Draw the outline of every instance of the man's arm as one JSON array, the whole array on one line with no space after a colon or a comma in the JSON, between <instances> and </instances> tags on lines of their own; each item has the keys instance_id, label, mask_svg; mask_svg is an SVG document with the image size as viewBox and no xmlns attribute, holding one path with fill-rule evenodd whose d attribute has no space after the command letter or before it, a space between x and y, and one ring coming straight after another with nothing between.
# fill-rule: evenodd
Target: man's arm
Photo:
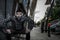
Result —
<instances>
[{"instance_id":1,"label":"man's arm","mask_svg":"<svg viewBox=\"0 0 60 40\"><path fill-rule=\"evenodd\" d=\"M9 18L4 20L4 23L13 22L14 20L14 18L12 17Z\"/></svg>"},{"instance_id":2,"label":"man's arm","mask_svg":"<svg viewBox=\"0 0 60 40\"><path fill-rule=\"evenodd\" d=\"M10 17L9 19L5 19L4 22L5 23L11 22L10 21Z\"/></svg>"},{"instance_id":3,"label":"man's arm","mask_svg":"<svg viewBox=\"0 0 60 40\"><path fill-rule=\"evenodd\" d=\"M27 17L28 25L28 29L32 30L34 26L35 27L36 27L35 24L35 22L29 17Z\"/></svg>"}]
</instances>

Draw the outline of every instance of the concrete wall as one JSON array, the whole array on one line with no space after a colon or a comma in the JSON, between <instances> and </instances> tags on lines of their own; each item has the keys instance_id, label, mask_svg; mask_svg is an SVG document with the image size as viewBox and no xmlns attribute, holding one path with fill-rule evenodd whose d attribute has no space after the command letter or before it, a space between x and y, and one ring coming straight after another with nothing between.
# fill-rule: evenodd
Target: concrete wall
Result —
<instances>
[{"instance_id":1,"label":"concrete wall","mask_svg":"<svg viewBox=\"0 0 60 40\"><path fill-rule=\"evenodd\" d=\"M4 18L5 12L5 0L0 0L0 17Z\"/></svg>"},{"instance_id":2,"label":"concrete wall","mask_svg":"<svg viewBox=\"0 0 60 40\"><path fill-rule=\"evenodd\" d=\"M6 3L6 17L9 18L7 17L12 16L12 12L14 0L7 0Z\"/></svg>"},{"instance_id":3,"label":"concrete wall","mask_svg":"<svg viewBox=\"0 0 60 40\"><path fill-rule=\"evenodd\" d=\"M6 0L6 17L8 17L12 15L12 11L13 3L14 0ZM0 17L3 17L4 19L5 15L5 0L0 0Z\"/></svg>"}]
</instances>

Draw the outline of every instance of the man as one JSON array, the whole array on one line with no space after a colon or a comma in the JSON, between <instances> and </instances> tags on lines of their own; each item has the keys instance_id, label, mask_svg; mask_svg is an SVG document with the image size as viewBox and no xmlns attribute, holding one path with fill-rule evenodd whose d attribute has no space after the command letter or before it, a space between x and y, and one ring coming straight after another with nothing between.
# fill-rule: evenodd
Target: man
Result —
<instances>
[{"instance_id":1,"label":"man","mask_svg":"<svg viewBox=\"0 0 60 40\"><path fill-rule=\"evenodd\" d=\"M9 19L5 19L5 23L11 22L12 25L11 26L10 25L8 25L9 27L6 27L8 30L10 28L14 30L14 32L12 32L13 34L18 34L19 33L21 34L24 28L23 22L24 23L25 20L25 17L23 16L23 13L22 10L19 10L16 12L15 16L11 17ZM10 40L11 38L10 38L11 36L7 35L7 39ZM11 26L13 26L11 27Z\"/></svg>"},{"instance_id":2,"label":"man","mask_svg":"<svg viewBox=\"0 0 60 40\"><path fill-rule=\"evenodd\" d=\"M16 34L14 33L18 34L17 33L23 34L21 33L26 33L26 40L30 40L30 32L33 28L35 25L34 26L34 21L29 17L23 14L26 14L25 9L24 11L23 7L21 3L20 6L19 6L17 11L13 17L9 17L11 18L5 20L5 23L12 22L12 27L11 28L16 31L12 33ZM8 40L9 40L9 39L8 38Z\"/></svg>"},{"instance_id":3,"label":"man","mask_svg":"<svg viewBox=\"0 0 60 40\"><path fill-rule=\"evenodd\" d=\"M12 33L16 34L14 33L21 33L19 34L26 33L26 40L30 40L30 31L31 31L33 27L34 21L27 16L27 18L24 14L23 16L23 11L22 10L18 10L15 15L15 16L12 17L8 19L6 19L5 23L6 21L6 23L11 21L12 23L12 28L16 31ZM25 27L25 25L26 25L26 26Z\"/></svg>"}]
</instances>

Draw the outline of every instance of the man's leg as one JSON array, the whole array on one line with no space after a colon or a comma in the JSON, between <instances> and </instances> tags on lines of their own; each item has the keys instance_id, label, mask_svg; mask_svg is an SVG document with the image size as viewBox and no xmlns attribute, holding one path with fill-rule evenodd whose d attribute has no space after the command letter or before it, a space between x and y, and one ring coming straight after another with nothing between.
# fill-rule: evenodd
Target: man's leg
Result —
<instances>
[{"instance_id":1,"label":"man's leg","mask_svg":"<svg viewBox=\"0 0 60 40\"><path fill-rule=\"evenodd\" d=\"M11 35L10 34L6 34L7 40L11 40Z\"/></svg>"},{"instance_id":2,"label":"man's leg","mask_svg":"<svg viewBox=\"0 0 60 40\"><path fill-rule=\"evenodd\" d=\"M30 32L26 34L26 40L30 40Z\"/></svg>"}]
</instances>

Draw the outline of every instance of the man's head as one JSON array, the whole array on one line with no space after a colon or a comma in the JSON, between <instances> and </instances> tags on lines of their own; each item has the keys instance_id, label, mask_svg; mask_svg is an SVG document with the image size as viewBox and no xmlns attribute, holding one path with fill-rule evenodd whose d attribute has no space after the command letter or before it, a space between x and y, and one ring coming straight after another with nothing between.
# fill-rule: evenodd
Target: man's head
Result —
<instances>
[{"instance_id":1,"label":"man's head","mask_svg":"<svg viewBox=\"0 0 60 40\"><path fill-rule=\"evenodd\" d=\"M21 12L16 12L16 16L15 14L16 17L20 17L24 14Z\"/></svg>"}]
</instances>

